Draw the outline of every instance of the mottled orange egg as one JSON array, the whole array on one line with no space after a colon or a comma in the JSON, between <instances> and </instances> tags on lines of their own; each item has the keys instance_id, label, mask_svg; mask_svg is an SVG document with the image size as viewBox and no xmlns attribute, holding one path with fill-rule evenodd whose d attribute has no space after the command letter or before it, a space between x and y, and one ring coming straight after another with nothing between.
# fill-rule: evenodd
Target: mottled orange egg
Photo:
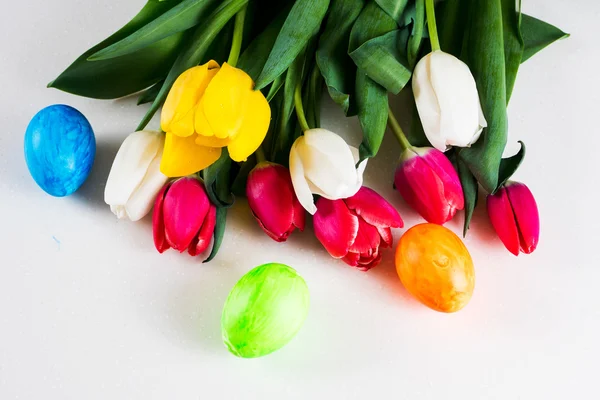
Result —
<instances>
[{"instance_id":1,"label":"mottled orange egg","mask_svg":"<svg viewBox=\"0 0 600 400\"><path fill-rule=\"evenodd\" d=\"M396 252L395 259L397 272L405 288L423 304L437 311L451 313L462 309L469 301L473 293L475 282L475 274L472 259L466 247L460 238L450 230L440 225L427 223L414 226L401 237Z\"/></svg>"}]
</instances>

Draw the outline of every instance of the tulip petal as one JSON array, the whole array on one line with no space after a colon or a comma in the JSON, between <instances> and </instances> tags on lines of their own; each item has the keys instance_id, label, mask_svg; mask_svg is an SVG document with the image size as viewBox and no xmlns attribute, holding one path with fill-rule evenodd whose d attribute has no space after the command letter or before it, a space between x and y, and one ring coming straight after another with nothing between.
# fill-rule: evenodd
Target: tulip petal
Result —
<instances>
[{"instance_id":1,"label":"tulip petal","mask_svg":"<svg viewBox=\"0 0 600 400\"><path fill-rule=\"evenodd\" d=\"M210 245L213 238L215 228L216 224L216 207L211 204L208 212L200 230L198 234L192 241L188 248L188 252L191 256L195 256L200 255L206 251Z\"/></svg>"},{"instance_id":2,"label":"tulip petal","mask_svg":"<svg viewBox=\"0 0 600 400\"><path fill-rule=\"evenodd\" d=\"M445 196L444 182L440 178L421 157L415 155L412 157L402 157L406 160L397 168L395 175L395 186L406 202L422 216L426 220L431 223L443 224L452 218L456 212L456 207L451 207Z\"/></svg>"},{"instance_id":3,"label":"tulip petal","mask_svg":"<svg viewBox=\"0 0 600 400\"><path fill-rule=\"evenodd\" d=\"M304 231L305 227L306 215L306 211L297 199L294 192L292 186L293 206L293 223L300 231Z\"/></svg>"},{"instance_id":4,"label":"tulip petal","mask_svg":"<svg viewBox=\"0 0 600 400\"><path fill-rule=\"evenodd\" d=\"M315 235L332 257L337 258L342 258L347 254L350 247L355 241L358 233L359 225L359 218L350 212L343 200L329 200L321 197L317 202L317 211L313 219Z\"/></svg>"},{"instance_id":5,"label":"tulip petal","mask_svg":"<svg viewBox=\"0 0 600 400\"><path fill-rule=\"evenodd\" d=\"M126 207L127 216L132 221L138 221L149 213L154 203L157 194L165 184L168 179L165 175L160 172L160 167L162 152L162 147L159 152L148 168L148 170L145 176L128 201Z\"/></svg>"},{"instance_id":6,"label":"tulip petal","mask_svg":"<svg viewBox=\"0 0 600 400\"><path fill-rule=\"evenodd\" d=\"M430 53L430 63L429 77L440 111L440 129L439 133L445 141L445 145L449 145L461 147L468 147L481 132L480 119L480 103L475 81L468 66L453 55L439 51Z\"/></svg>"},{"instance_id":7,"label":"tulip petal","mask_svg":"<svg viewBox=\"0 0 600 400\"><path fill-rule=\"evenodd\" d=\"M318 190L313 191L328 199L333 200L350 197L358 191L360 182L355 165L354 158L349 147L341 137L325 129L311 129L304 133L304 140L297 140L298 145L297 149L304 166L304 175Z\"/></svg>"},{"instance_id":8,"label":"tulip petal","mask_svg":"<svg viewBox=\"0 0 600 400\"><path fill-rule=\"evenodd\" d=\"M140 131L131 134L124 140L116 155L108 177L105 189L104 198L105 202L112 206L125 206L136 189L140 184L144 178L150 165L163 145L163 133L146 131Z\"/></svg>"},{"instance_id":9,"label":"tulip petal","mask_svg":"<svg viewBox=\"0 0 600 400\"><path fill-rule=\"evenodd\" d=\"M210 207L210 203L203 184L196 179L192 178L181 178L173 183L165 196L163 207L164 222L166 239L171 247L181 252L185 251L190 245L192 241L198 234L206 217Z\"/></svg>"},{"instance_id":10,"label":"tulip petal","mask_svg":"<svg viewBox=\"0 0 600 400\"><path fill-rule=\"evenodd\" d=\"M310 214L314 215L317 210L309 184L305 176L304 166L298 152L298 147L301 142L302 137L294 142L290 151L289 166L291 178L296 197L305 210L307 210Z\"/></svg>"},{"instance_id":11,"label":"tulip petal","mask_svg":"<svg viewBox=\"0 0 600 400\"><path fill-rule=\"evenodd\" d=\"M505 188L501 188L496 194L487 196L487 209L490 220L497 234L507 249L516 256L519 254L520 245L519 240L519 232L511 204Z\"/></svg>"},{"instance_id":12,"label":"tulip petal","mask_svg":"<svg viewBox=\"0 0 600 400\"><path fill-rule=\"evenodd\" d=\"M440 179L443 182L444 196L449 205L457 210L462 210L464 207L464 196L462 187L460 180L456 171L449 159L440 151L436 149L426 148L414 149L422 158L425 162Z\"/></svg>"},{"instance_id":13,"label":"tulip petal","mask_svg":"<svg viewBox=\"0 0 600 400\"><path fill-rule=\"evenodd\" d=\"M414 68L412 80L412 87L419 116L426 136L432 146L441 151L446 151L446 140L440 134L440 120L441 111L437 97L433 87L430 81L431 61L431 53L422 58Z\"/></svg>"},{"instance_id":14,"label":"tulip petal","mask_svg":"<svg viewBox=\"0 0 600 400\"><path fill-rule=\"evenodd\" d=\"M243 122L248 97L252 91L254 84L250 76L240 69L233 67L226 63L224 63L219 71L212 80L206 89L202 101L202 105L205 117L217 138L221 138L234 137L238 132Z\"/></svg>"},{"instance_id":15,"label":"tulip petal","mask_svg":"<svg viewBox=\"0 0 600 400\"><path fill-rule=\"evenodd\" d=\"M231 142L231 138L220 139L213 136L204 136L199 134L195 138L195 143L200 146L219 148L226 147Z\"/></svg>"},{"instance_id":16,"label":"tulip petal","mask_svg":"<svg viewBox=\"0 0 600 400\"><path fill-rule=\"evenodd\" d=\"M521 251L528 255L536 249L539 239L540 225L538 208L535 199L527 186L521 183L515 182L510 182L506 187L506 192L514 214L519 232L519 246Z\"/></svg>"},{"instance_id":17,"label":"tulip petal","mask_svg":"<svg viewBox=\"0 0 600 400\"><path fill-rule=\"evenodd\" d=\"M265 232L272 238L277 241L285 241L290 234L294 215L294 194L289 171L281 165L269 163L265 163L258 166L251 171L246 187L246 195L250 207L254 215Z\"/></svg>"},{"instance_id":18,"label":"tulip petal","mask_svg":"<svg viewBox=\"0 0 600 400\"><path fill-rule=\"evenodd\" d=\"M356 237L354 242L349 246L349 251L354 252L360 253L360 254L372 252L377 250L381 241L379 232L375 227L369 224L362 218L358 217L358 221L359 225Z\"/></svg>"},{"instance_id":19,"label":"tulip petal","mask_svg":"<svg viewBox=\"0 0 600 400\"><path fill-rule=\"evenodd\" d=\"M354 267L358 266L359 261L361 257L360 254L353 252L348 252L345 256L340 259L350 266Z\"/></svg>"},{"instance_id":20,"label":"tulip petal","mask_svg":"<svg viewBox=\"0 0 600 400\"><path fill-rule=\"evenodd\" d=\"M382 243L381 241L380 247L383 248L392 247L393 245L393 236L390 228L388 227L377 227L379 233L381 237Z\"/></svg>"},{"instance_id":21,"label":"tulip petal","mask_svg":"<svg viewBox=\"0 0 600 400\"><path fill-rule=\"evenodd\" d=\"M203 65L191 68L181 74L174 83L166 99L162 109L161 118L161 126L162 130L183 137L191 136L194 132L195 110L207 87L219 70L219 64L212 60Z\"/></svg>"},{"instance_id":22,"label":"tulip petal","mask_svg":"<svg viewBox=\"0 0 600 400\"><path fill-rule=\"evenodd\" d=\"M160 167L161 172L169 177L177 177L189 175L197 172L209 166L218 160L221 154L221 149L208 147L200 146L195 143L195 137L191 136L183 138L167 132L162 160Z\"/></svg>"},{"instance_id":23,"label":"tulip petal","mask_svg":"<svg viewBox=\"0 0 600 400\"><path fill-rule=\"evenodd\" d=\"M165 236L164 216L163 211L164 197L170 186L170 184L166 184L158 194L155 202L153 214L153 237L155 246L158 252L162 254L165 251L170 248Z\"/></svg>"},{"instance_id":24,"label":"tulip petal","mask_svg":"<svg viewBox=\"0 0 600 400\"><path fill-rule=\"evenodd\" d=\"M271 116L271 110L269 104L261 91L251 91L247 97L247 102L242 123L236 136L228 146L229 153L232 160L239 162L245 161L250 155L256 151L263 141L267 133L269 127Z\"/></svg>"},{"instance_id":25,"label":"tulip petal","mask_svg":"<svg viewBox=\"0 0 600 400\"><path fill-rule=\"evenodd\" d=\"M399 228L403 227L403 222L397 210L379 194L371 189L363 186L359 190L355 195L346 199L345 202L349 209L353 211L371 225L378 227L388 227Z\"/></svg>"}]
</instances>

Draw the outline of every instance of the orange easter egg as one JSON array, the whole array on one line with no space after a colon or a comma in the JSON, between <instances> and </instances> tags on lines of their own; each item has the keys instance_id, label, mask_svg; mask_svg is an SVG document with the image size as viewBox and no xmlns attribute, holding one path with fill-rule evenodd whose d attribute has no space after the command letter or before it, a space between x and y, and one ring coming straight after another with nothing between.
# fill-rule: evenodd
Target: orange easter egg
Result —
<instances>
[{"instance_id":1,"label":"orange easter egg","mask_svg":"<svg viewBox=\"0 0 600 400\"><path fill-rule=\"evenodd\" d=\"M401 237L396 251L395 260L397 272L403 284L408 291L423 304L437 311L451 313L462 309L469 301L473 293L475 282L475 274L472 259L466 247L460 238L450 230L440 225L427 223L414 226Z\"/></svg>"}]
</instances>

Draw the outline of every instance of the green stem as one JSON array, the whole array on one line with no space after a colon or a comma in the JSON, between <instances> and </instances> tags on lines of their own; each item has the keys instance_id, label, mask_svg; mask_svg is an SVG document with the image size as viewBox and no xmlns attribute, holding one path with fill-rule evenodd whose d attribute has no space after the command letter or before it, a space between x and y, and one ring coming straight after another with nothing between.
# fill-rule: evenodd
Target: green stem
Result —
<instances>
[{"instance_id":1,"label":"green stem","mask_svg":"<svg viewBox=\"0 0 600 400\"><path fill-rule=\"evenodd\" d=\"M301 89L301 82L296 87L294 93L294 100L295 108L299 123L302 131L306 131L310 129L305 115L302 102Z\"/></svg>"},{"instance_id":2,"label":"green stem","mask_svg":"<svg viewBox=\"0 0 600 400\"><path fill-rule=\"evenodd\" d=\"M389 107L388 108L388 124L398 141L402 150L402 151L413 148L412 146L406 137L400 125Z\"/></svg>"},{"instance_id":3,"label":"green stem","mask_svg":"<svg viewBox=\"0 0 600 400\"><path fill-rule=\"evenodd\" d=\"M432 50L432 51L436 51L440 50L440 45L438 35L435 15L434 0L426 0L426 12L428 28Z\"/></svg>"},{"instance_id":4,"label":"green stem","mask_svg":"<svg viewBox=\"0 0 600 400\"><path fill-rule=\"evenodd\" d=\"M247 9L247 4L236 14L234 28L232 43L230 53L227 62L230 66L235 67L237 64L239 57L242 43L246 11Z\"/></svg>"},{"instance_id":5,"label":"green stem","mask_svg":"<svg viewBox=\"0 0 600 400\"><path fill-rule=\"evenodd\" d=\"M255 154L257 158L257 163L261 163L266 161L266 158L264 150L261 145L260 147L256 150Z\"/></svg>"}]
</instances>

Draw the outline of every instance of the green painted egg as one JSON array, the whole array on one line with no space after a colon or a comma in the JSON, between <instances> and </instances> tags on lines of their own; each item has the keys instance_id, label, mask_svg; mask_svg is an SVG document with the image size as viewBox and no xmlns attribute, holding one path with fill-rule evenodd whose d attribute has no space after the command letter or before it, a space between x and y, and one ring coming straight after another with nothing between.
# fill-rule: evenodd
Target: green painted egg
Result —
<instances>
[{"instance_id":1,"label":"green painted egg","mask_svg":"<svg viewBox=\"0 0 600 400\"><path fill-rule=\"evenodd\" d=\"M306 318L309 307L309 291L304 279L293 269L286 265L275 263L270 263L255 268L242 277L234 287L227 298L223 311L221 323L223 340L230 352L238 357L249 358L260 357L271 353L283 347L295 336L302 326Z\"/></svg>"}]
</instances>

